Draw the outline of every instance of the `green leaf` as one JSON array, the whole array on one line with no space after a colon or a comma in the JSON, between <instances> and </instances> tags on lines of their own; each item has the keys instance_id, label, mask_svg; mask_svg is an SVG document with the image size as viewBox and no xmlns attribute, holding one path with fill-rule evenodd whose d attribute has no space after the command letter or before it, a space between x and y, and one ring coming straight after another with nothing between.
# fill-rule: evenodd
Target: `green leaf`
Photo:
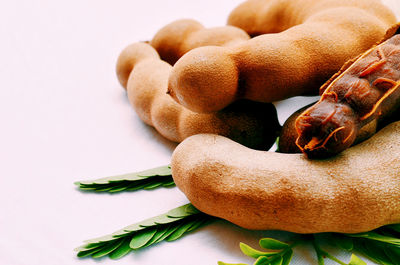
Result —
<instances>
[{"instance_id":1,"label":"green leaf","mask_svg":"<svg viewBox=\"0 0 400 265\"><path fill-rule=\"evenodd\" d=\"M387 227L395 231L400 233L400 224L394 224L386 226Z\"/></svg>"},{"instance_id":2,"label":"green leaf","mask_svg":"<svg viewBox=\"0 0 400 265\"><path fill-rule=\"evenodd\" d=\"M157 182L153 183L150 183L144 186L143 189L148 190L154 189L158 187L162 186L163 183L161 182Z\"/></svg>"},{"instance_id":3,"label":"green leaf","mask_svg":"<svg viewBox=\"0 0 400 265\"><path fill-rule=\"evenodd\" d=\"M366 239L378 241L383 242L388 244L399 245L400 247L400 239L394 237L382 235L372 231L370 232L355 234L346 234L347 236L352 237L364 238Z\"/></svg>"},{"instance_id":4,"label":"green leaf","mask_svg":"<svg viewBox=\"0 0 400 265\"><path fill-rule=\"evenodd\" d=\"M77 256L77 257L81 258L92 255L94 253L95 253L101 249L101 246L87 250L78 251Z\"/></svg>"},{"instance_id":5,"label":"green leaf","mask_svg":"<svg viewBox=\"0 0 400 265\"><path fill-rule=\"evenodd\" d=\"M378 259L374 258L374 257L365 246L363 241L361 240L356 240L358 241L354 241L354 250L359 253L366 257L372 261L379 264L380 263Z\"/></svg>"},{"instance_id":6,"label":"green leaf","mask_svg":"<svg viewBox=\"0 0 400 265\"><path fill-rule=\"evenodd\" d=\"M350 265L366 265L366 263L358 257L356 255L352 254L349 264Z\"/></svg>"},{"instance_id":7,"label":"green leaf","mask_svg":"<svg viewBox=\"0 0 400 265\"><path fill-rule=\"evenodd\" d=\"M385 250L388 249L391 251L392 255L397 256L395 257L400 257L400 247L394 246L387 246L389 247L385 248Z\"/></svg>"},{"instance_id":8,"label":"green leaf","mask_svg":"<svg viewBox=\"0 0 400 265\"><path fill-rule=\"evenodd\" d=\"M156 243L160 242L164 240L170 235L176 231L176 230L180 227L175 225L171 225L163 235L158 239L157 239L155 243Z\"/></svg>"},{"instance_id":9,"label":"green leaf","mask_svg":"<svg viewBox=\"0 0 400 265\"><path fill-rule=\"evenodd\" d=\"M393 264L400 264L400 249L392 246L388 246L390 247L384 247L383 250L388 258L391 260Z\"/></svg>"},{"instance_id":10,"label":"green leaf","mask_svg":"<svg viewBox=\"0 0 400 265\"><path fill-rule=\"evenodd\" d=\"M197 221L193 223L191 227L186 231L189 232L190 232L199 228L213 221L213 219L205 218L207 219L201 219L195 220Z\"/></svg>"},{"instance_id":11,"label":"green leaf","mask_svg":"<svg viewBox=\"0 0 400 265\"><path fill-rule=\"evenodd\" d=\"M174 209L173 209L165 214L169 217L174 218L183 218L192 215L200 213L200 211L199 211L190 204L187 204Z\"/></svg>"},{"instance_id":12,"label":"green leaf","mask_svg":"<svg viewBox=\"0 0 400 265\"><path fill-rule=\"evenodd\" d=\"M260 257L256 259L256 261L252 264L255 265L266 265L270 264L270 263L268 258L264 256L260 256Z\"/></svg>"},{"instance_id":13,"label":"green leaf","mask_svg":"<svg viewBox=\"0 0 400 265\"><path fill-rule=\"evenodd\" d=\"M272 238L262 238L261 240L260 238L259 244L262 248L266 249L275 250L279 250L284 249L290 246L286 243Z\"/></svg>"},{"instance_id":14,"label":"green leaf","mask_svg":"<svg viewBox=\"0 0 400 265\"><path fill-rule=\"evenodd\" d=\"M294 250L290 249L282 256L283 260L282 265L289 265L292 259L293 255L293 251Z\"/></svg>"},{"instance_id":15,"label":"green leaf","mask_svg":"<svg viewBox=\"0 0 400 265\"><path fill-rule=\"evenodd\" d=\"M114 259L118 259L126 255L130 252L132 251L132 250L129 245L130 243L130 238L125 238L122 243L119 247L109 254L109 258Z\"/></svg>"},{"instance_id":16,"label":"green leaf","mask_svg":"<svg viewBox=\"0 0 400 265\"><path fill-rule=\"evenodd\" d=\"M364 241L364 246L367 251L368 254L367 255L372 258L379 263L385 265L395 265L397 264L393 264L390 259L386 254L380 245L379 245L372 241Z\"/></svg>"},{"instance_id":17,"label":"green leaf","mask_svg":"<svg viewBox=\"0 0 400 265\"><path fill-rule=\"evenodd\" d=\"M135 191L139 190L144 189L144 188L148 183L144 181L142 182L141 182L137 181L139 182L129 183L126 190L129 191Z\"/></svg>"},{"instance_id":18,"label":"green leaf","mask_svg":"<svg viewBox=\"0 0 400 265\"><path fill-rule=\"evenodd\" d=\"M158 224L165 224L178 221L179 220L184 218L172 218L167 215L160 215L158 216L144 220L145 221L140 222L139 226L144 227L149 227L154 226Z\"/></svg>"},{"instance_id":19,"label":"green leaf","mask_svg":"<svg viewBox=\"0 0 400 265\"><path fill-rule=\"evenodd\" d=\"M270 259L270 265L282 265L283 261L283 260L282 256L277 256Z\"/></svg>"},{"instance_id":20,"label":"green leaf","mask_svg":"<svg viewBox=\"0 0 400 265\"><path fill-rule=\"evenodd\" d=\"M142 247L147 247L155 243L165 234L166 234L170 227L171 226L160 226L157 230L157 231L151 239Z\"/></svg>"},{"instance_id":21,"label":"green leaf","mask_svg":"<svg viewBox=\"0 0 400 265\"><path fill-rule=\"evenodd\" d=\"M185 207L186 214L187 213L191 215L196 214L201 212L191 204L186 204Z\"/></svg>"},{"instance_id":22,"label":"green leaf","mask_svg":"<svg viewBox=\"0 0 400 265\"><path fill-rule=\"evenodd\" d=\"M194 224L196 220L192 221L190 221L182 224L171 234L166 238L166 242L167 240L168 242L176 240L183 236L184 233Z\"/></svg>"},{"instance_id":23,"label":"green leaf","mask_svg":"<svg viewBox=\"0 0 400 265\"><path fill-rule=\"evenodd\" d=\"M318 245L316 237L316 235L314 235L314 239L315 238L312 242L315 252L317 256L318 265L322 265L326 264L324 262L324 258L322 252L322 251Z\"/></svg>"},{"instance_id":24,"label":"green leaf","mask_svg":"<svg viewBox=\"0 0 400 265\"><path fill-rule=\"evenodd\" d=\"M170 241L175 240L183 236L188 232L193 230L210 222L216 218L205 214L199 211L190 204L187 204L174 209L166 213L126 227L117 231L112 234L85 241L86 244L75 249L78 257L90 256L95 257L101 257L107 255L111 258L116 259L125 255L133 249L140 249L165 240Z\"/></svg>"},{"instance_id":25,"label":"green leaf","mask_svg":"<svg viewBox=\"0 0 400 265\"><path fill-rule=\"evenodd\" d=\"M353 242L352 238L347 237L340 234L333 234L332 237L332 239L336 246L337 246L343 249L348 251L352 251L353 247Z\"/></svg>"},{"instance_id":26,"label":"green leaf","mask_svg":"<svg viewBox=\"0 0 400 265\"><path fill-rule=\"evenodd\" d=\"M86 244L86 245L75 248L74 250L79 252L84 251L86 251L92 249L101 247L103 243L88 243L90 244Z\"/></svg>"},{"instance_id":27,"label":"green leaf","mask_svg":"<svg viewBox=\"0 0 400 265\"><path fill-rule=\"evenodd\" d=\"M125 184L121 185L118 185L114 187L109 188L108 190L103 190L105 191L112 192L110 193L120 192L126 190L128 186Z\"/></svg>"},{"instance_id":28,"label":"green leaf","mask_svg":"<svg viewBox=\"0 0 400 265\"><path fill-rule=\"evenodd\" d=\"M123 240L119 240L114 244L105 244L99 251L92 254L92 258L99 258L109 254L110 253L119 247L123 242Z\"/></svg>"},{"instance_id":29,"label":"green leaf","mask_svg":"<svg viewBox=\"0 0 400 265\"><path fill-rule=\"evenodd\" d=\"M82 190L98 192L112 192L110 193L120 192L126 190L132 191L142 189L153 189L159 187L169 187L174 185L170 166L165 166L139 172L114 176L92 180L79 181L74 183L76 185Z\"/></svg>"},{"instance_id":30,"label":"green leaf","mask_svg":"<svg viewBox=\"0 0 400 265\"><path fill-rule=\"evenodd\" d=\"M245 255L256 259L260 257L261 256L269 256L274 255L278 252L263 252L255 249L251 247L244 243L240 243L240 245L239 245L241 250Z\"/></svg>"},{"instance_id":31,"label":"green leaf","mask_svg":"<svg viewBox=\"0 0 400 265\"><path fill-rule=\"evenodd\" d=\"M134 249L138 249L142 247L148 243L155 234L156 234L157 230L158 229L155 228L151 229L147 229L134 234L131 240L130 244L130 248Z\"/></svg>"}]
</instances>

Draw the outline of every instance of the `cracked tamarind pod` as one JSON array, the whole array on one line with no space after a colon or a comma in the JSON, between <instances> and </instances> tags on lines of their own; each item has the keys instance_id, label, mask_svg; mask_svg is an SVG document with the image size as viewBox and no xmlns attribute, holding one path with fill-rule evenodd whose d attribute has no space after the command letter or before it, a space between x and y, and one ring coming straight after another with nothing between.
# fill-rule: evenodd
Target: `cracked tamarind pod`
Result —
<instances>
[{"instance_id":1,"label":"cracked tamarind pod","mask_svg":"<svg viewBox=\"0 0 400 265\"><path fill-rule=\"evenodd\" d=\"M362 128L378 121L386 119L398 110L400 103L400 35L397 34L370 49L354 59L343 67L341 71L335 75L325 84L321 88L322 95L319 101L305 111L296 119L295 124L298 135L296 142L301 151L311 158L322 158L339 153L353 144ZM399 25L395 25L391 31L395 31Z\"/></svg>"},{"instance_id":2,"label":"cracked tamarind pod","mask_svg":"<svg viewBox=\"0 0 400 265\"><path fill-rule=\"evenodd\" d=\"M242 29L232 26L226 26L207 28L195 20L191 19L180 19L166 25L158 31L150 42L150 43L157 51L160 55L161 59L173 65L177 60L187 52L195 48L208 45L221 46L227 46L236 44L236 43L250 39L250 36Z\"/></svg>"},{"instance_id":3,"label":"cracked tamarind pod","mask_svg":"<svg viewBox=\"0 0 400 265\"><path fill-rule=\"evenodd\" d=\"M301 153L300 148L296 144L296 142L298 135L295 124L296 119L306 110L316 102L310 104L299 109L292 114L284 123L280 132L278 144L278 152L283 153ZM357 133L355 141L352 145L357 144L369 138L373 135L379 130L388 124L392 122L400 120L400 111L397 111L390 115L384 119L377 119L372 121L360 128L360 129Z\"/></svg>"},{"instance_id":4,"label":"cracked tamarind pod","mask_svg":"<svg viewBox=\"0 0 400 265\"><path fill-rule=\"evenodd\" d=\"M242 98L262 102L271 102L300 95L318 94L318 88L347 61L368 49L382 38L385 34L386 29L396 22L394 14L377 0L350 1L316 0L291 1L285 0L273 0L269 6L268 1L254 0L248 3L258 3L259 8L252 11L253 20L262 19L268 14L274 25L285 24L280 33L265 34L225 47L208 46L194 49L186 53L176 62L170 75L168 88L171 96L180 104L196 112L212 112L220 110L235 101Z\"/></svg>"},{"instance_id":5,"label":"cracked tamarind pod","mask_svg":"<svg viewBox=\"0 0 400 265\"><path fill-rule=\"evenodd\" d=\"M242 101L216 113L208 114L195 113L181 106L166 94L169 76L172 66L166 62L161 60L156 50L147 43L134 43L125 48L120 55L117 64L117 74L120 82L127 91L129 101L141 119L147 124L154 127L164 137L175 142L180 142L192 135L200 133L211 133L223 135L235 141L252 148L266 150L270 148L274 142L280 128L275 107L271 104L266 104L247 101Z\"/></svg>"}]
</instances>

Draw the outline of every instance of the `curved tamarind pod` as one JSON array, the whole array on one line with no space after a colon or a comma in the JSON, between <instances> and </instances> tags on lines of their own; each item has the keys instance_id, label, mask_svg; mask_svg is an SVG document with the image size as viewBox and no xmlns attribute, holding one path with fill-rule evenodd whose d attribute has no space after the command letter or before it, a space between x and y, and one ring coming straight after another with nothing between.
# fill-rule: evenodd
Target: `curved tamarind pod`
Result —
<instances>
[{"instance_id":1,"label":"curved tamarind pod","mask_svg":"<svg viewBox=\"0 0 400 265\"><path fill-rule=\"evenodd\" d=\"M301 150L309 157L319 158L339 153L353 144L361 128L372 121L378 119L384 119L397 110L400 105L400 34L394 36L367 51L357 58L355 62L342 71L336 78L332 79L321 88L323 92L319 101L300 115L296 120L296 128L298 135L296 143Z\"/></svg>"},{"instance_id":2,"label":"curved tamarind pod","mask_svg":"<svg viewBox=\"0 0 400 265\"><path fill-rule=\"evenodd\" d=\"M344 233L355 233L368 231L384 225L400 222L400 144L400 121L389 125L367 140L344 151L341 155L325 160L309 160L301 154L286 154L252 150L221 136L206 134L195 135L182 142L174 151L171 164L173 178L179 189L184 192L194 206L205 213L225 219L247 229L266 230L282 230L300 233L337 232Z\"/></svg>"},{"instance_id":3,"label":"curved tamarind pod","mask_svg":"<svg viewBox=\"0 0 400 265\"><path fill-rule=\"evenodd\" d=\"M182 19L173 22L165 26L158 31L150 42L150 43L157 51L162 59L173 65L177 60L187 52L195 48L209 45L220 46L226 46L233 45L238 42L248 40L250 37L246 32L239 28L233 26L229 26L206 28L198 22L192 19Z\"/></svg>"},{"instance_id":4,"label":"curved tamarind pod","mask_svg":"<svg viewBox=\"0 0 400 265\"><path fill-rule=\"evenodd\" d=\"M365 10L382 20L389 25L395 23L395 16L389 9L382 5L380 0L369 1L357 0L299 0L295 1L289 0L247 0L235 8L229 15L227 24L238 27L244 30L251 36L256 36L268 33L278 33L297 25L303 24L311 16L318 12L328 9L347 7L357 7Z\"/></svg>"},{"instance_id":5,"label":"curved tamarind pod","mask_svg":"<svg viewBox=\"0 0 400 265\"><path fill-rule=\"evenodd\" d=\"M279 137L278 147L278 151L282 153L301 153L301 149L297 146L296 142L298 135L295 124L296 119L305 111L316 103L313 103L308 105L301 108L292 114L284 123L281 130ZM377 132L381 128L382 128L390 122L396 121L400 119L399 115L400 113L396 113L396 116L386 118L388 119L380 120L375 119L370 122L362 127L360 129L357 133L356 138L353 144L357 144L369 138Z\"/></svg>"},{"instance_id":6,"label":"curved tamarind pod","mask_svg":"<svg viewBox=\"0 0 400 265\"><path fill-rule=\"evenodd\" d=\"M213 112L223 108L239 98L243 98L263 102L271 102L294 96L308 94L317 94L319 87L343 65L346 61L368 49L383 37L386 29L396 22L394 15L376 0L364 0L365 5L374 5L375 9L383 11L380 16L375 15L378 11L371 12L369 8L364 8L352 0L340 7L324 7L323 3L330 3L332 0L321 0L317 1L304 1L310 5L305 7L301 1L289 1L291 6L295 6L303 11L281 19L298 19L303 23L279 33L261 35L228 47L202 47L189 51L176 62L170 76L168 89L172 97L182 105L196 112ZM314 9L312 5L318 5L319 9Z\"/></svg>"},{"instance_id":7,"label":"curved tamarind pod","mask_svg":"<svg viewBox=\"0 0 400 265\"><path fill-rule=\"evenodd\" d=\"M168 79L172 66L161 60L154 48L145 43L135 43L124 49L120 55L117 64L117 70L119 81L127 90L129 101L141 119L147 124L154 127L164 137L175 142L180 142L189 136L199 133L213 133L223 135L252 148L267 150L272 146L280 128L275 107L271 104L265 104L246 101L239 102L219 112L210 114L203 114L195 113L186 109L174 101L166 94Z\"/></svg>"}]
</instances>

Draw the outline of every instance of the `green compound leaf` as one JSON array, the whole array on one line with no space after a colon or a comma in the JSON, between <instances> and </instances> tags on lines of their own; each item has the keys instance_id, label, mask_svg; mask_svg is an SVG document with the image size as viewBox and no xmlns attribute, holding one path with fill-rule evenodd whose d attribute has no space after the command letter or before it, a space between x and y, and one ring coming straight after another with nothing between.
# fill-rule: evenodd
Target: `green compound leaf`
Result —
<instances>
[{"instance_id":1,"label":"green compound leaf","mask_svg":"<svg viewBox=\"0 0 400 265\"><path fill-rule=\"evenodd\" d=\"M160 215L126 227L109 235L86 241L86 244L76 249L78 257L86 257L99 258L107 255L112 259L118 259L128 254L134 249L141 249L163 241L173 241L196 229L209 223L216 219L200 212L192 204L187 204ZM366 265L363 261L352 252L359 253L377 263L385 265L400 265L400 224L392 224L370 232L354 234L346 234L332 233L332 239L330 243L352 253L351 259L348 265ZM175 185L172 178L170 166L164 166L145 171L75 183L82 190L98 192L107 192L111 193L144 189L154 189L160 187L170 187ZM256 259L255 265L289 265L293 256L293 245L271 238L264 238L259 241L261 247L274 251L270 252L258 251L243 243L239 245L245 255ZM318 263L324 265L324 257L343 265L346 264L323 250L318 245L314 245L317 251ZM247 265L242 263L233 264L219 261L218 265ZM308 240L302 240L302 244Z\"/></svg>"},{"instance_id":2,"label":"green compound leaf","mask_svg":"<svg viewBox=\"0 0 400 265\"><path fill-rule=\"evenodd\" d=\"M144 171L121 175L103 178L93 180L89 180L74 182L80 189L85 191L102 192L106 192L113 193L125 191L133 191L142 189L149 190L154 189L160 187L170 187L175 185L173 180L170 166L164 166Z\"/></svg>"},{"instance_id":3,"label":"green compound leaf","mask_svg":"<svg viewBox=\"0 0 400 265\"><path fill-rule=\"evenodd\" d=\"M187 233L207 224L216 219L199 211L190 204L187 204L172 210L166 213L143 221L126 227L109 235L86 241L86 244L76 249L78 257L83 257L90 256L93 258L99 258L107 255L113 259L117 259L128 254L132 249L137 250L164 241L171 241L176 240L187 234Z\"/></svg>"},{"instance_id":4,"label":"green compound leaf","mask_svg":"<svg viewBox=\"0 0 400 265\"><path fill-rule=\"evenodd\" d=\"M260 238L259 244L262 248L266 249L275 250L281 250L289 247L289 245L287 243L280 241L276 239L270 238L262 238L261 240Z\"/></svg>"}]
</instances>

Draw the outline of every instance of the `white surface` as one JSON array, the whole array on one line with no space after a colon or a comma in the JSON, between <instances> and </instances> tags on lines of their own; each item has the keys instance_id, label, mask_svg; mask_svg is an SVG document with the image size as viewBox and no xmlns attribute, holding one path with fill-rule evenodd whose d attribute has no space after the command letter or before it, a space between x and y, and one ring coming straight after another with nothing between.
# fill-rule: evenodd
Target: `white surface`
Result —
<instances>
[{"instance_id":1,"label":"white surface","mask_svg":"<svg viewBox=\"0 0 400 265\"><path fill-rule=\"evenodd\" d=\"M197 19L207 26L223 25L230 10L242 0L172 1L151 0L99 1L27 1L0 1L0 102L0 168L1 172L0 215L0 265L92 264L191 265L215 264L219 260L230 262L251 262L240 251L238 247L240 240L255 246L259 238L271 232L257 232L241 229L225 222L216 223L173 243L163 243L116 261L105 258L98 260L76 258L73 249L81 244L83 240L110 233L127 225L164 212L187 202L183 194L176 188L110 195L79 192L73 185L74 181L137 171L169 163L170 155L176 145L163 139L151 128L142 123L129 105L125 93L118 83L114 71L117 56L124 47L133 42L150 39L159 28L176 19L185 17ZM293 111L310 100L294 99L278 105L281 122ZM310 264L315 262L314 253L305 250L296 253L294 264ZM400 8L397 0L387 1L399 13Z\"/></svg>"}]
</instances>

